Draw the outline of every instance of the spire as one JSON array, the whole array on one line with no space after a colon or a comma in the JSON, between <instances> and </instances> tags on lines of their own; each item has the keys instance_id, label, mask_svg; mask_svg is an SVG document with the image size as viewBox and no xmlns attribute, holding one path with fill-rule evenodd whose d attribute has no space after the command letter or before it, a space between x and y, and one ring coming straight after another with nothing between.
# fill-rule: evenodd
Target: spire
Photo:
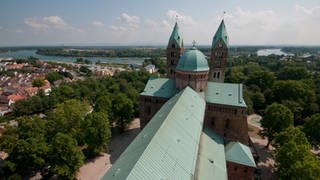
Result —
<instances>
[{"instance_id":1,"label":"spire","mask_svg":"<svg viewBox=\"0 0 320 180\"><path fill-rule=\"evenodd\" d=\"M179 30L178 23L176 22L173 30L170 37L169 42L173 40L176 41L176 42L179 47L183 47L183 42L182 37L179 32Z\"/></svg>"},{"instance_id":2,"label":"spire","mask_svg":"<svg viewBox=\"0 0 320 180\"><path fill-rule=\"evenodd\" d=\"M220 39L222 39L228 48L229 46L229 41L226 29L224 22L224 18L221 22L219 27L213 38L212 47L213 48Z\"/></svg>"}]
</instances>

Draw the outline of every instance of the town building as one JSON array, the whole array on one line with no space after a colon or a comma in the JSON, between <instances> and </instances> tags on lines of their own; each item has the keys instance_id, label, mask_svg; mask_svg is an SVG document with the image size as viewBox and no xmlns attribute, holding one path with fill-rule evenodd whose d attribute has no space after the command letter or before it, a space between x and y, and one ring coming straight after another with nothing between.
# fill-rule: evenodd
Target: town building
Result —
<instances>
[{"instance_id":1,"label":"town building","mask_svg":"<svg viewBox=\"0 0 320 180\"><path fill-rule=\"evenodd\" d=\"M167 78L150 78L140 96L140 123L142 131L128 147L102 179L195 179L199 180L222 179L254 179L254 173L256 166L249 144L247 117L247 107L243 97L242 84L224 83L225 72L227 61L229 42L225 25L223 19L213 38L209 62L203 53L194 46L189 50L185 51L181 34L177 22L175 25L167 46Z\"/></svg>"}]
</instances>

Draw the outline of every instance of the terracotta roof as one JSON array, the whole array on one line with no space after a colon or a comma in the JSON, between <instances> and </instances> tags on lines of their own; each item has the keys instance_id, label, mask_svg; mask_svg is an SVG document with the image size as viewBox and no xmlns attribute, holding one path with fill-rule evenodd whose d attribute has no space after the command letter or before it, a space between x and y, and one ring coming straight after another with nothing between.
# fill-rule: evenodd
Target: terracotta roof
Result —
<instances>
[{"instance_id":1,"label":"terracotta roof","mask_svg":"<svg viewBox=\"0 0 320 180\"><path fill-rule=\"evenodd\" d=\"M8 98L9 100L16 101L21 100L26 98L27 97L20 94L11 94L13 95L9 95Z\"/></svg>"}]
</instances>

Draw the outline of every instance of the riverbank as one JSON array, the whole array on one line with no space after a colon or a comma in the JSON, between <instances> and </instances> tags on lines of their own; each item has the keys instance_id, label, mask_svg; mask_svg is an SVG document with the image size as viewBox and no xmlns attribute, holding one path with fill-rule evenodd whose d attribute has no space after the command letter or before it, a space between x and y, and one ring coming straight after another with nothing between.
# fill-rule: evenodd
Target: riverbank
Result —
<instances>
[{"instance_id":1,"label":"riverbank","mask_svg":"<svg viewBox=\"0 0 320 180\"><path fill-rule=\"evenodd\" d=\"M63 63L67 62L71 63L76 62L77 58L80 58L78 57L69 57L53 56L49 56L36 54L36 50L18 50L20 51L9 52L0 54L0 58L27 58L32 57L30 56L40 59L38 60L57 62L63 62ZM87 59L91 61L93 63L99 62L104 63L110 63L129 64L137 64L142 65L142 64L146 58L138 57L89 57L85 59Z\"/></svg>"}]
</instances>

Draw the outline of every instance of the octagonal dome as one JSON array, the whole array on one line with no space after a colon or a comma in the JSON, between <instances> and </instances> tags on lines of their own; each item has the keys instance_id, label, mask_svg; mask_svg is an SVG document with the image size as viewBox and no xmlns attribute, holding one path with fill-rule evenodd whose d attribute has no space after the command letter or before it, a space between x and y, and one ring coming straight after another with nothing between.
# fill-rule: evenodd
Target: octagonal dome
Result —
<instances>
[{"instance_id":1,"label":"octagonal dome","mask_svg":"<svg viewBox=\"0 0 320 180\"><path fill-rule=\"evenodd\" d=\"M183 54L179 60L178 64L176 68L177 70L184 71L209 71L209 66L204 54L196 48L194 46L192 49Z\"/></svg>"}]
</instances>

